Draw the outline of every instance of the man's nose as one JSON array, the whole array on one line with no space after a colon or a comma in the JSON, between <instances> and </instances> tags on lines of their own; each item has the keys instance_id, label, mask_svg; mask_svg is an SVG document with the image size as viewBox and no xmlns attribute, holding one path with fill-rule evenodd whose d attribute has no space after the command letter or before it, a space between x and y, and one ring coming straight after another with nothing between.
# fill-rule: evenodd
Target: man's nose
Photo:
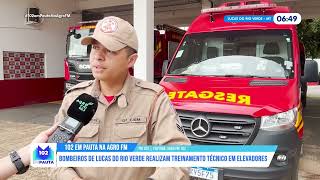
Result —
<instances>
[{"instance_id":1,"label":"man's nose","mask_svg":"<svg viewBox=\"0 0 320 180\"><path fill-rule=\"evenodd\" d=\"M94 59L98 61L100 61L104 60L104 56L102 51L101 53L101 50L99 50L95 52L94 55Z\"/></svg>"}]
</instances>

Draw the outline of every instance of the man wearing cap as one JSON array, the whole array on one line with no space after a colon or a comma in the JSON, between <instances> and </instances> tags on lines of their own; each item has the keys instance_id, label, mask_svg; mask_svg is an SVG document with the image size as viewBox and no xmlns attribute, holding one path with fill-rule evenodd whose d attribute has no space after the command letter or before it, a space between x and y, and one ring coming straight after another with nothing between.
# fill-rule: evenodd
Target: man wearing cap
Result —
<instances>
[{"instance_id":1,"label":"man wearing cap","mask_svg":"<svg viewBox=\"0 0 320 180\"><path fill-rule=\"evenodd\" d=\"M141 144L164 145L176 144L189 145L190 142L183 131L180 120L177 114L170 104L170 100L162 87L156 84L137 79L129 75L128 69L132 67L137 59L138 43L136 33L133 27L126 21L117 17L106 17L98 22L92 37L86 37L80 42L84 45L92 45L92 49L90 55L90 64L95 80L81 83L67 91L59 111L55 118L55 122L61 122L66 115L66 111L75 98L83 93L87 93L97 98L99 103L97 111L91 121L85 126L81 130L78 134L78 138L77 142L133 142ZM141 167L119 168L91 168L72 167L68 168L58 168L53 170L52 178L62 180L81 179L126 180L155 179L171 180L188 179L188 175L187 168L155 168Z\"/></svg>"}]
</instances>

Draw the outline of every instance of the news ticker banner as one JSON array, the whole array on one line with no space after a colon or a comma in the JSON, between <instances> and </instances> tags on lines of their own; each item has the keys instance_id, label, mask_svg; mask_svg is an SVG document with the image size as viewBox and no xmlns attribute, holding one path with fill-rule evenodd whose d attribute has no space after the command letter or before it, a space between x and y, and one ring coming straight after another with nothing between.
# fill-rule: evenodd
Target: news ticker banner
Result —
<instances>
[{"instance_id":1,"label":"news ticker banner","mask_svg":"<svg viewBox=\"0 0 320 180\"><path fill-rule=\"evenodd\" d=\"M299 24L301 21L301 15L298 13L278 13L274 15L228 15L224 16L224 20L225 22L234 23L273 23L281 25L282 24Z\"/></svg>"},{"instance_id":2,"label":"news ticker banner","mask_svg":"<svg viewBox=\"0 0 320 180\"><path fill-rule=\"evenodd\" d=\"M135 143L63 143L59 144L51 143L41 143L37 144L32 144L31 166L36 167L267 167L269 166L277 148L277 145L243 145L239 146L215 145L193 145L189 146L183 145L167 145L163 146L149 145L139 145Z\"/></svg>"}]
</instances>

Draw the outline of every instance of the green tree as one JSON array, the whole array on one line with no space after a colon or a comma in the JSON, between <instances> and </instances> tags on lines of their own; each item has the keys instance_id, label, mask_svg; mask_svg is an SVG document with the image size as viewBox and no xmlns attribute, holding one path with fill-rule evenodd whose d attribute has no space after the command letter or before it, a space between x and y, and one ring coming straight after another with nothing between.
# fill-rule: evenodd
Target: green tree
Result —
<instances>
[{"instance_id":1,"label":"green tree","mask_svg":"<svg viewBox=\"0 0 320 180\"><path fill-rule=\"evenodd\" d=\"M298 33L300 41L304 44L307 58L308 57L311 57L312 59L316 58L320 56L320 19L305 19L307 20L302 20L301 22L298 26Z\"/></svg>"}]
</instances>

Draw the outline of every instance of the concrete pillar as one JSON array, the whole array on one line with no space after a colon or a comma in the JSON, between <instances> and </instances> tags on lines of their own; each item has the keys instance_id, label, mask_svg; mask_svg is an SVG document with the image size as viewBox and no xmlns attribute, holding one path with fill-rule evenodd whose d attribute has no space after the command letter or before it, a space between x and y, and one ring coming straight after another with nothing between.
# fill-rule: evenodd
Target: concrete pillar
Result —
<instances>
[{"instance_id":1,"label":"concrete pillar","mask_svg":"<svg viewBox=\"0 0 320 180\"><path fill-rule=\"evenodd\" d=\"M154 78L154 21L154 0L134 0L134 16L133 20L134 22L134 26L137 32L139 43L138 59L134 67L134 76L140 79L146 80L152 82L153 82Z\"/></svg>"}]
</instances>

